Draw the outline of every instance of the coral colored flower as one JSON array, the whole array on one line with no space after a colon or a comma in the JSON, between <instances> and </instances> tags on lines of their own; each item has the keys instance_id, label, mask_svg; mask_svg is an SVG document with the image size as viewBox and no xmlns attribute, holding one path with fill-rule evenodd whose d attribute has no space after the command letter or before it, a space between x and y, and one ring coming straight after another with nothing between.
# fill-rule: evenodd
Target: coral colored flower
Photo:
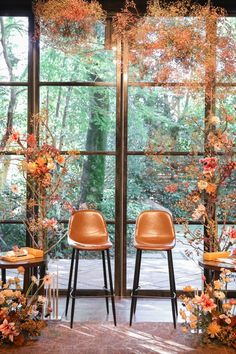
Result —
<instances>
[{"instance_id":1,"label":"coral colored flower","mask_svg":"<svg viewBox=\"0 0 236 354\"><path fill-rule=\"evenodd\" d=\"M50 274L46 274L48 275L45 275L43 279L43 283L46 285L50 285L52 282L52 276Z\"/></svg>"},{"instance_id":2,"label":"coral colored flower","mask_svg":"<svg viewBox=\"0 0 236 354\"><path fill-rule=\"evenodd\" d=\"M63 203L63 208L71 213L74 211L74 207L73 206L70 202L67 201Z\"/></svg>"},{"instance_id":3,"label":"coral colored flower","mask_svg":"<svg viewBox=\"0 0 236 354\"><path fill-rule=\"evenodd\" d=\"M215 170L218 165L218 159L215 157L207 157L205 158L200 160L200 163L204 164L203 165L203 169L206 171L213 171L211 172L215 171Z\"/></svg>"},{"instance_id":4,"label":"coral colored flower","mask_svg":"<svg viewBox=\"0 0 236 354\"><path fill-rule=\"evenodd\" d=\"M178 189L178 185L176 184L171 184L166 186L165 185L165 190L170 193L173 193L177 191Z\"/></svg>"},{"instance_id":5,"label":"coral colored flower","mask_svg":"<svg viewBox=\"0 0 236 354\"><path fill-rule=\"evenodd\" d=\"M42 226L47 229L56 229L58 225L58 223L56 219L52 218L53 219L44 219L42 222Z\"/></svg>"},{"instance_id":6,"label":"coral colored flower","mask_svg":"<svg viewBox=\"0 0 236 354\"><path fill-rule=\"evenodd\" d=\"M34 134L29 134L27 138L27 144L31 147L35 147L36 145L36 138Z\"/></svg>"},{"instance_id":7,"label":"coral colored flower","mask_svg":"<svg viewBox=\"0 0 236 354\"><path fill-rule=\"evenodd\" d=\"M233 227L228 227L225 232L225 235L229 237L230 240L231 241L229 242L233 244L236 240L236 229Z\"/></svg>"},{"instance_id":8,"label":"coral colored flower","mask_svg":"<svg viewBox=\"0 0 236 354\"><path fill-rule=\"evenodd\" d=\"M3 337L6 338L8 338L12 343L14 339L14 336L18 336L20 332L16 331L15 324L16 323L12 322L9 323L7 319L4 319L3 323L0 326L0 332L1 332Z\"/></svg>"},{"instance_id":9,"label":"coral colored flower","mask_svg":"<svg viewBox=\"0 0 236 354\"><path fill-rule=\"evenodd\" d=\"M217 306L212 298L210 298L208 294L206 294L202 293L201 296L196 295L193 300L193 302L201 306L204 312L210 312L216 308Z\"/></svg>"},{"instance_id":10,"label":"coral colored flower","mask_svg":"<svg viewBox=\"0 0 236 354\"><path fill-rule=\"evenodd\" d=\"M227 115L225 119L226 119L226 121L230 123L234 122L234 117L231 115Z\"/></svg>"},{"instance_id":11,"label":"coral colored flower","mask_svg":"<svg viewBox=\"0 0 236 354\"><path fill-rule=\"evenodd\" d=\"M18 141L20 137L20 133L17 131L13 131L10 137L11 140L14 141Z\"/></svg>"},{"instance_id":12,"label":"coral colored flower","mask_svg":"<svg viewBox=\"0 0 236 354\"><path fill-rule=\"evenodd\" d=\"M11 191L16 194L19 192L19 189L17 185L13 184L12 186L11 184Z\"/></svg>"},{"instance_id":13,"label":"coral colored flower","mask_svg":"<svg viewBox=\"0 0 236 354\"><path fill-rule=\"evenodd\" d=\"M59 156L56 156L55 160L61 165L64 164L65 160L65 157L61 155L57 155Z\"/></svg>"},{"instance_id":14,"label":"coral colored flower","mask_svg":"<svg viewBox=\"0 0 236 354\"><path fill-rule=\"evenodd\" d=\"M221 330L221 326L216 323L218 322L214 321L210 323L207 328L207 332L210 336L212 338L216 337L219 334Z\"/></svg>"}]
</instances>

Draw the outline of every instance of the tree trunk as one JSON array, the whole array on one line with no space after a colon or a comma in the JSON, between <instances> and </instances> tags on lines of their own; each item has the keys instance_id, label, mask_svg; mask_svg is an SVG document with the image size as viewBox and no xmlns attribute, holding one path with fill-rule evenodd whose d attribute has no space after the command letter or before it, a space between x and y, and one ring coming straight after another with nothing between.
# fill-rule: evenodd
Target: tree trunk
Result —
<instances>
[{"instance_id":1,"label":"tree trunk","mask_svg":"<svg viewBox=\"0 0 236 354\"><path fill-rule=\"evenodd\" d=\"M86 203L99 209L99 205L102 201L103 197L105 174L105 161L106 157L103 155L98 155L94 156L89 156L84 160L81 181L81 188L77 208L83 203ZM102 127L101 123L109 114L109 93L101 90L102 89L98 89L90 93L90 108L91 106L89 126L87 132L86 147L86 151L105 151L107 148L107 133L106 128Z\"/></svg>"},{"instance_id":2,"label":"tree trunk","mask_svg":"<svg viewBox=\"0 0 236 354\"><path fill-rule=\"evenodd\" d=\"M6 129L5 133L2 138L0 144L1 149L4 149L6 145L8 139L12 131L14 113L16 105L16 89L13 85L10 88L10 94L8 107L7 112L7 116ZM7 47L5 30L3 18L0 17L1 39L1 44L2 46L4 59L7 67L10 81L14 81L13 68L8 51ZM3 161L2 171L3 171L1 175L0 185L1 189L5 183L7 176L10 164L10 162L11 158L8 156L4 156Z\"/></svg>"}]
</instances>

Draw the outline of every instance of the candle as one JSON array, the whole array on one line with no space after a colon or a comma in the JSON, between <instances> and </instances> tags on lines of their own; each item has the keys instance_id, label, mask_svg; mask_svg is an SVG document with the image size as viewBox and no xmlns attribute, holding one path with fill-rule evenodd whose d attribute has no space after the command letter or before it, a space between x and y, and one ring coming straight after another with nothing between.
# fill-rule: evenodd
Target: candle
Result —
<instances>
[{"instance_id":1,"label":"candle","mask_svg":"<svg viewBox=\"0 0 236 354\"><path fill-rule=\"evenodd\" d=\"M56 296L55 291L56 293L55 288L55 275L53 272L52 290L53 304L52 306L53 310L53 318L55 318L55 294Z\"/></svg>"},{"instance_id":2,"label":"candle","mask_svg":"<svg viewBox=\"0 0 236 354\"><path fill-rule=\"evenodd\" d=\"M57 263L57 267L56 280L56 320L58 320L58 302L59 298L58 300L59 295L58 282L58 265Z\"/></svg>"},{"instance_id":3,"label":"candle","mask_svg":"<svg viewBox=\"0 0 236 354\"><path fill-rule=\"evenodd\" d=\"M50 307L50 311L49 309L50 313L50 319L51 317L51 286L49 283L48 287L49 297L48 306Z\"/></svg>"}]
</instances>

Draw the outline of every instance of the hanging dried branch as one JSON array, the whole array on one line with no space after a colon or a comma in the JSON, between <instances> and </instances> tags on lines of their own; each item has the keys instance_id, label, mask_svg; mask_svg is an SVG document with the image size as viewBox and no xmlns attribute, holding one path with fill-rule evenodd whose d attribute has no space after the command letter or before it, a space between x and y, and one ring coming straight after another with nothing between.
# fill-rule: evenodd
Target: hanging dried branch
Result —
<instances>
[{"instance_id":1,"label":"hanging dried branch","mask_svg":"<svg viewBox=\"0 0 236 354\"><path fill-rule=\"evenodd\" d=\"M95 26L98 21L102 21L105 19L106 15L100 4L95 0L89 2L85 0L50 0L46 2L42 0L35 0L33 8L38 26L35 35L36 38L43 34L44 38L44 42L50 43L50 45L67 53L72 53L77 51L85 45L87 46L96 39L96 35Z\"/></svg>"}]
</instances>

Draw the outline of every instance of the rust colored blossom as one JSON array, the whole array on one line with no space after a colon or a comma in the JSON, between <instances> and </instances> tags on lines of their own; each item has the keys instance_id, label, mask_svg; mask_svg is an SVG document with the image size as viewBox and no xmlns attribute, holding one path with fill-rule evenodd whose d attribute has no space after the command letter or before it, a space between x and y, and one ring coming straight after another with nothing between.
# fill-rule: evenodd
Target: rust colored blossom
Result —
<instances>
[{"instance_id":1,"label":"rust colored blossom","mask_svg":"<svg viewBox=\"0 0 236 354\"><path fill-rule=\"evenodd\" d=\"M36 138L34 134L29 134L27 138L27 143L29 146L34 148L36 145Z\"/></svg>"},{"instance_id":2,"label":"rust colored blossom","mask_svg":"<svg viewBox=\"0 0 236 354\"><path fill-rule=\"evenodd\" d=\"M225 232L225 235L229 237L231 243L233 244L236 240L236 229L233 227L228 227Z\"/></svg>"},{"instance_id":3,"label":"rust colored blossom","mask_svg":"<svg viewBox=\"0 0 236 354\"><path fill-rule=\"evenodd\" d=\"M13 131L11 135L10 136L10 140L18 142L16 141L18 141L20 137L20 133L17 131Z\"/></svg>"},{"instance_id":4,"label":"rust colored blossom","mask_svg":"<svg viewBox=\"0 0 236 354\"><path fill-rule=\"evenodd\" d=\"M213 183L208 183L207 187L206 188L206 192L209 194L215 194L216 190L217 190L217 186Z\"/></svg>"},{"instance_id":5,"label":"rust colored blossom","mask_svg":"<svg viewBox=\"0 0 236 354\"><path fill-rule=\"evenodd\" d=\"M178 189L178 185L176 184L171 184L166 186L165 185L165 190L170 193L173 193L177 191Z\"/></svg>"},{"instance_id":6,"label":"rust colored blossom","mask_svg":"<svg viewBox=\"0 0 236 354\"><path fill-rule=\"evenodd\" d=\"M218 165L218 159L215 157L207 157L206 158L199 160L201 161L199 162L203 164L203 167L204 171L208 172L211 171L209 172L214 172L216 168Z\"/></svg>"}]
</instances>

